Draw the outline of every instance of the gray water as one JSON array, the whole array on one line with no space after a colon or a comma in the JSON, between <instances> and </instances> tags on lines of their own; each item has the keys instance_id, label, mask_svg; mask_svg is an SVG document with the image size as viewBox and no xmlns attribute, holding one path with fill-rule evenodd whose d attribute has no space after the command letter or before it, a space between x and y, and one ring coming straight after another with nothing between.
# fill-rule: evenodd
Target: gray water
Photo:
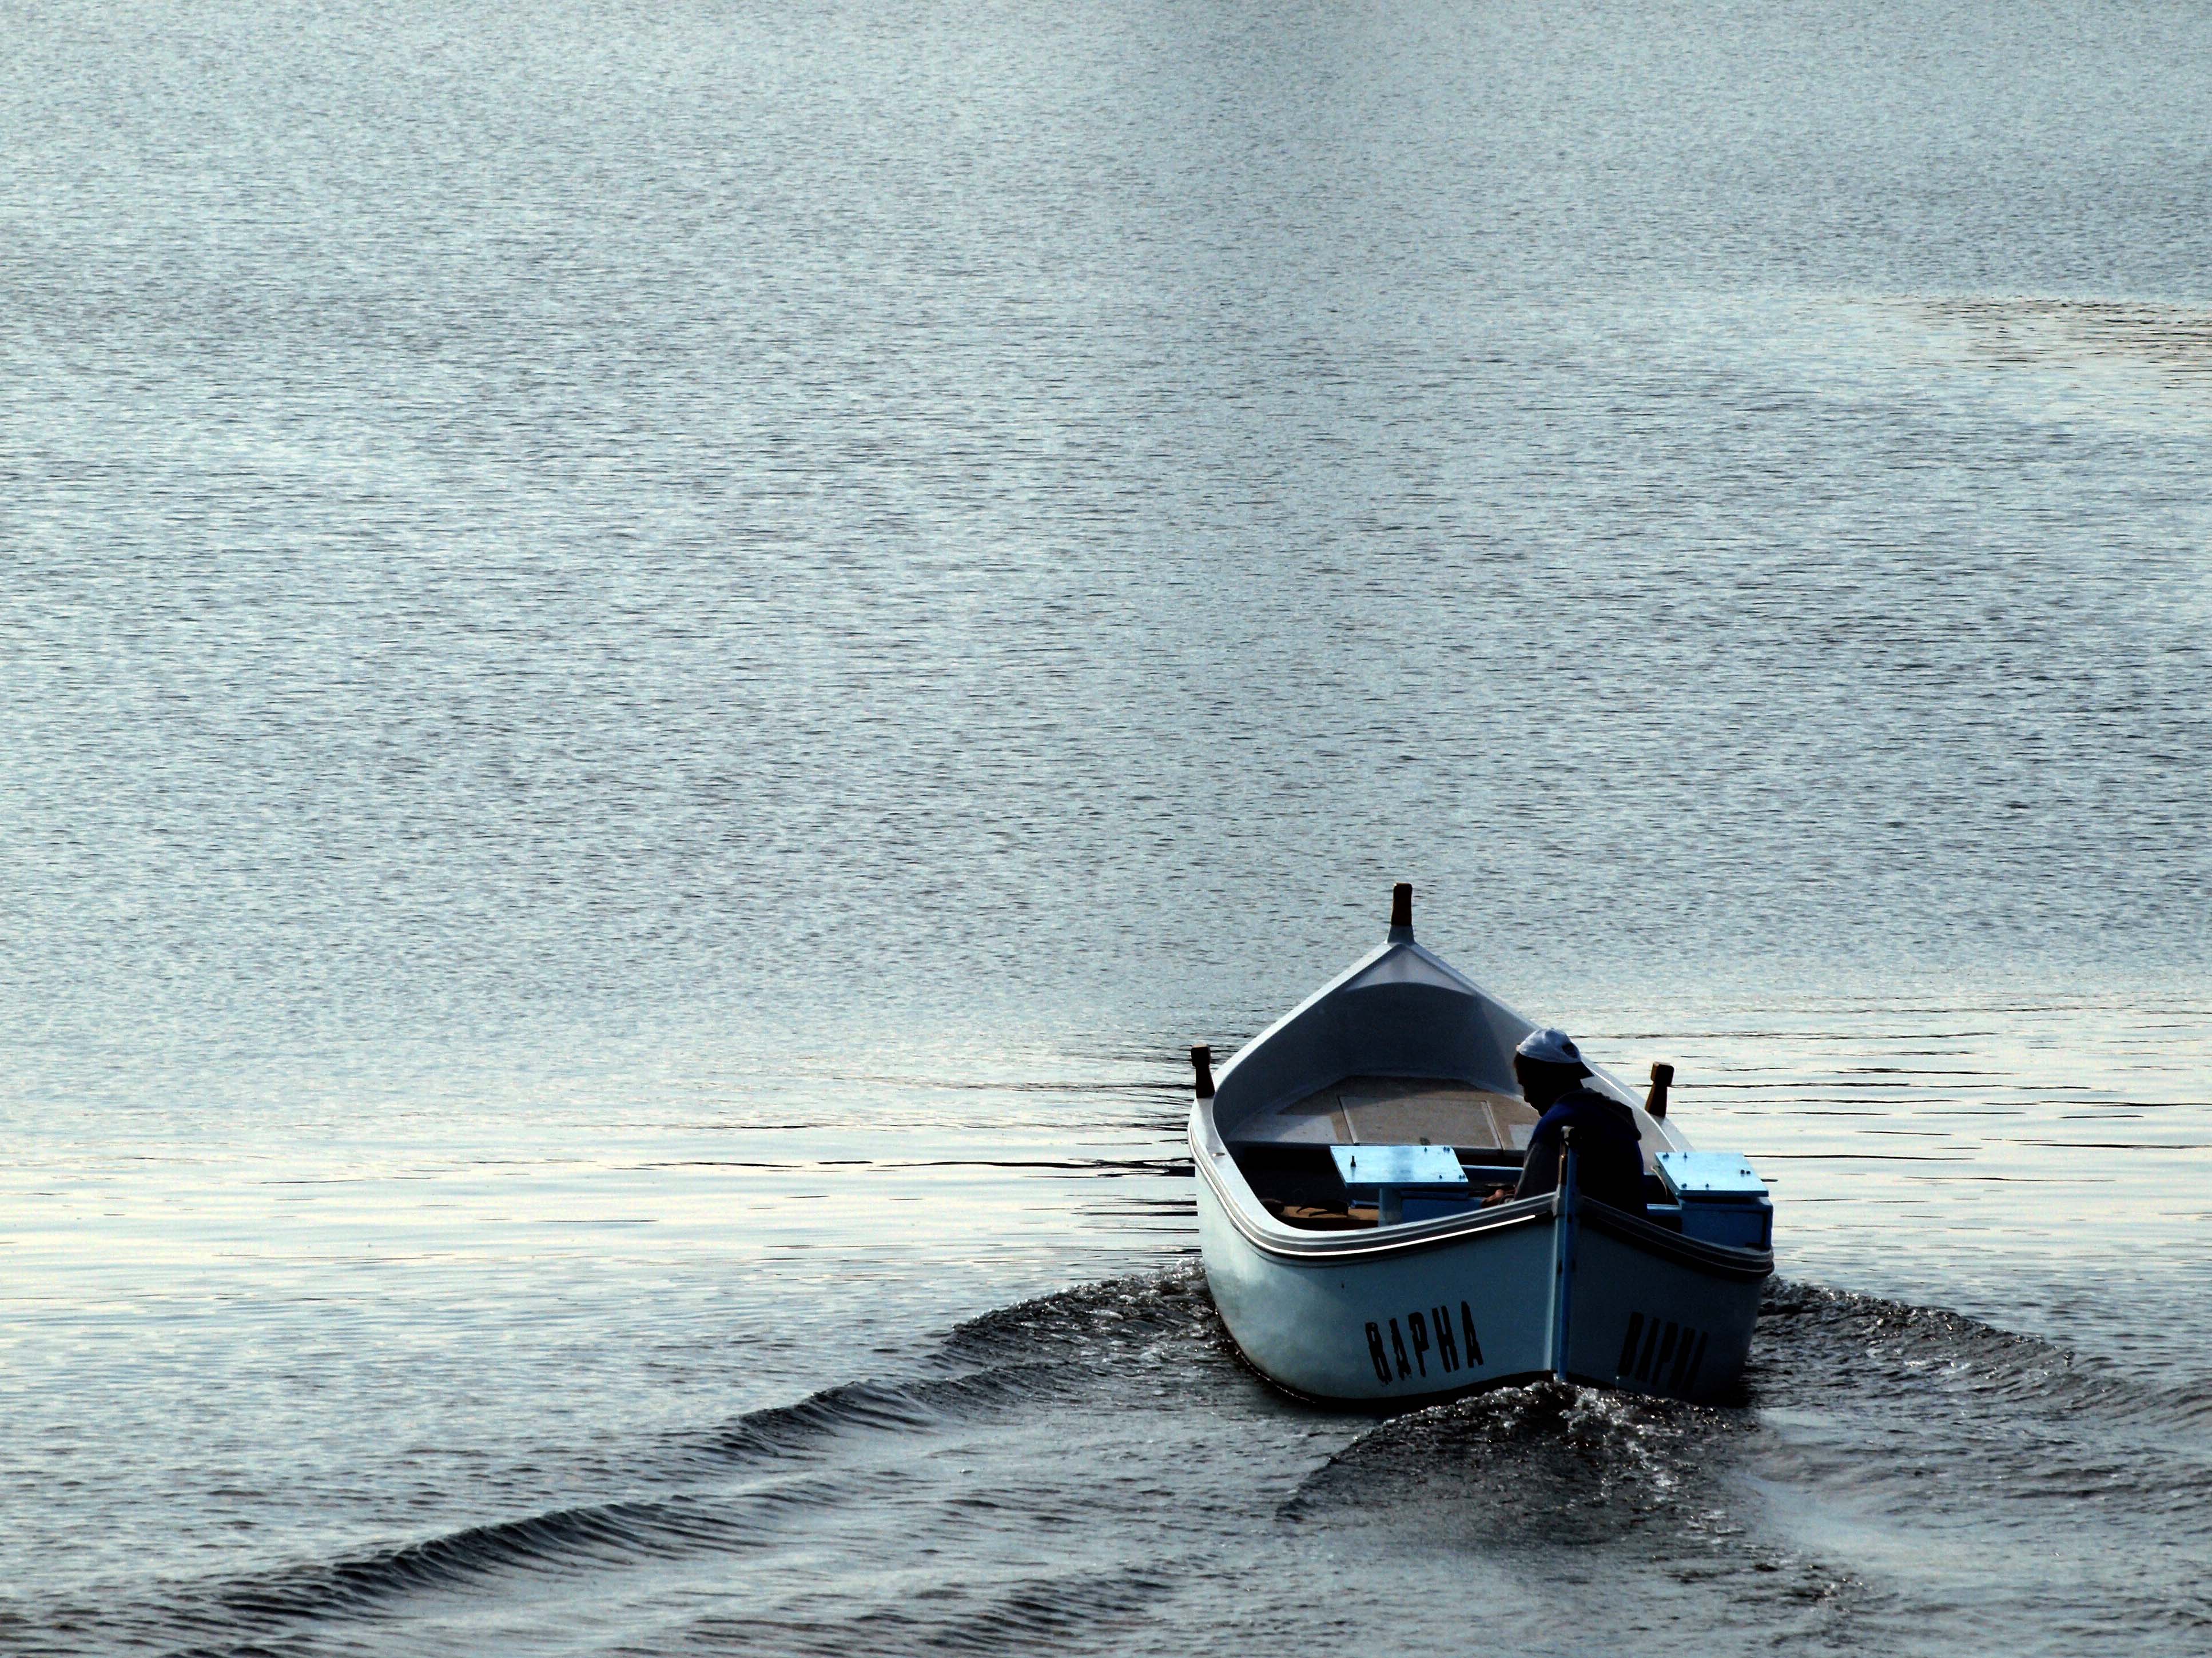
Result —
<instances>
[{"instance_id":1,"label":"gray water","mask_svg":"<svg viewBox=\"0 0 2212 1658\"><path fill-rule=\"evenodd\" d=\"M1393 1650L2200 1653L2212 1647L2212 18L2192 6L1351 5L440 7L9 4L0 28L0 1649L233 1654ZM1377 938L1398 878L1432 947L1626 1073L1671 1059L1684 1127L1771 1179L1782 1264L1741 1398L1711 1410L1528 1388L1379 1423L1289 1402L1240 1367L1197 1275L1182 1127L1187 1042L1229 1050Z\"/></svg>"}]
</instances>

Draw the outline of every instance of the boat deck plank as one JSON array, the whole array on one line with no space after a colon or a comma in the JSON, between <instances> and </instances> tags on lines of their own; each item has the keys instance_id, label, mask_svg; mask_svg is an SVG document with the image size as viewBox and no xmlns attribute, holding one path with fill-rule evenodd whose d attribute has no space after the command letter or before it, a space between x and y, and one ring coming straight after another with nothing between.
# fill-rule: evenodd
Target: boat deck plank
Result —
<instances>
[{"instance_id":1,"label":"boat deck plank","mask_svg":"<svg viewBox=\"0 0 2212 1658\"><path fill-rule=\"evenodd\" d=\"M1523 1100L1443 1078L1352 1076L1338 1080L1237 1127L1239 1142L1283 1145L1449 1145L1465 1150L1524 1151L1538 1115Z\"/></svg>"}]
</instances>

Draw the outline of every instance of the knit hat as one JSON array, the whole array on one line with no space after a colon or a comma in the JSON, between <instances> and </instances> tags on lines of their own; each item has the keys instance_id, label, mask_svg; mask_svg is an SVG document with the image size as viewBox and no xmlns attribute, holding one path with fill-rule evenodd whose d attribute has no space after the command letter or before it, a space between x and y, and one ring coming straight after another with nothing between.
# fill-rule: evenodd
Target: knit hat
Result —
<instances>
[{"instance_id":1,"label":"knit hat","mask_svg":"<svg viewBox=\"0 0 2212 1658\"><path fill-rule=\"evenodd\" d=\"M1539 1028L1530 1032L1518 1045L1516 1054L1533 1061L1551 1065L1572 1067L1580 1072L1587 1073L1588 1068L1575 1042L1564 1031L1555 1028Z\"/></svg>"}]
</instances>

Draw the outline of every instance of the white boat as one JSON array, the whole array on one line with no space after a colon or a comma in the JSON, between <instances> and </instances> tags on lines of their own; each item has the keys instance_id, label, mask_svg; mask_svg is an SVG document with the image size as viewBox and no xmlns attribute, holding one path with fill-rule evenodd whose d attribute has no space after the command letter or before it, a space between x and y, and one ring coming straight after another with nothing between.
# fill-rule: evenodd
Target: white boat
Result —
<instances>
[{"instance_id":1,"label":"white boat","mask_svg":"<svg viewBox=\"0 0 2212 1658\"><path fill-rule=\"evenodd\" d=\"M1512 1055L1534 1024L1413 940L1410 887L1399 886L1388 939L1249 1042L1213 1077L1207 1049L1194 1048L1196 1097L1189 1124L1205 1271L1216 1305L1246 1358L1278 1386L1311 1399L1392 1406L1543 1377L1698 1400L1725 1393L1739 1380L1749 1351L1763 1282L1772 1274L1771 1210L1763 1183L1740 1156L1694 1151L1666 1111L1663 1081L1644 1103L1600 1067L1584 1084L1628 1106L1643 1141L1649 1211L1641 1217L1577 1193L1570 1180L1552 1193L1482 1206L1491 1191L1514 1182L1538 1114L1520 1094Z\"/></svg>"}]
</instances>

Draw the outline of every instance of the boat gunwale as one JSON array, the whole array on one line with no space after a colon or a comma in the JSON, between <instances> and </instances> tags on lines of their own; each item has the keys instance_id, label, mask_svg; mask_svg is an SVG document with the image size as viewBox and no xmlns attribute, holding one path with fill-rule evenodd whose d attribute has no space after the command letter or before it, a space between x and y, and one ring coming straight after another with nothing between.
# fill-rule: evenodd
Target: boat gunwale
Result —
<instances>
[{"instance_id":1,"label":"boat gunwale","mask_svg":"<svg viewBox=\"0 0 2212 1658\"><path fill-rule=\"evenodd\" d=\"M1578 1196L1575 1207L1577 1224L1709 1275L1749 1282L1765 1280L1775 1272L1772 1250L1742 1249L1677 1233L1644 1218L1586 1196Z\"/></svg>"}]
</instances>

